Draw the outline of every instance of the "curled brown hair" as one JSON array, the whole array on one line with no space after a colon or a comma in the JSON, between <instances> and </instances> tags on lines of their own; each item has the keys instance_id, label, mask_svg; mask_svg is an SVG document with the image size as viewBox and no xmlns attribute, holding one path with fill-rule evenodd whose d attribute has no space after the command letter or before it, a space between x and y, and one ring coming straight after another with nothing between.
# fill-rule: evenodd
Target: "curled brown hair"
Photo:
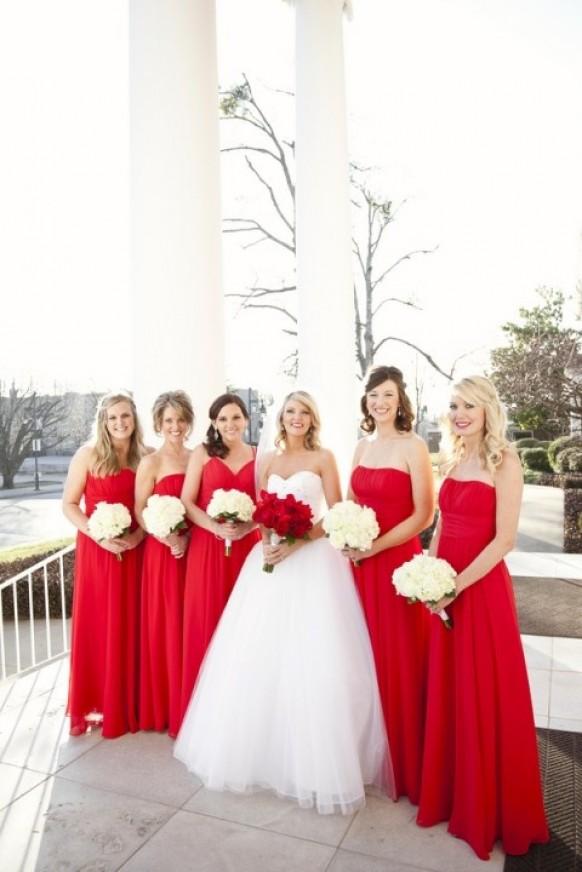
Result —
<instances>
[{"instance_id":1,"label":"curled brown hair","mask_svg":"<svg viewBox=\"0 0 582 872\"><path fill-rule=\"evenodd\" d=\"M188 426L190 432L194 422L194 412L190 398L187 393L181 390L165 392L159 395L156 399L152 408L153 423L155 432L160 434L165 409L169 406L181 415L183 419Z\"/></svg>"},{"instance_id":2,"label":"curled brown hair","mask_svg":"<svg viewBox=\"0 0 582 872\"><path fill-rule=\"evenodd\" d=\"M398 409L394 424L396 430L403 432L411 432L414 418L411 401L406 393L406 385L404 381L402 372L396 367L392 366L381 365L375 367L369 371L365 386L365 393L360 402L360 406L363 416L360 427L364 432L370 434L376 431L376 423L368 410L367 403L367 394L386 381L390 380L395 384L398 392Z\"/></svg>"},{"instance_id":3,"label":"curled brown hair","mask_svg":"<svg viewBox=\"0 0 582 872\"><path fill-rule=\"evenodd\" d=\"M232 393L225 393L216 398L211 405L208 413L211 423L207 431L206 438L204 442L208 455L211 457L215 456L223 459L228 456L229 450L228 446L224 443L218 430L213 423L218 417L223 407L230 404L237 405L247 422L249 421L249 414L245 404L241 398L236 394Z\"/></svg>"}]
</instances>

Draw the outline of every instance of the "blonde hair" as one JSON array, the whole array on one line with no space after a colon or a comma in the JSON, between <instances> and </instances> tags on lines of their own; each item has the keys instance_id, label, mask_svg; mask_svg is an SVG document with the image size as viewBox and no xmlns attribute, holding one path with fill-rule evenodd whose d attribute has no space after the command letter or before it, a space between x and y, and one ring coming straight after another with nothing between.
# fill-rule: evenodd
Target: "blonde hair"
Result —
<instances>
[{"instance_id":1,"label":"blonde hair","mask_svg":"<svg viewBox=\"0 0 582 872\"><path fill-rule=\"evenodd\" d=\"M285 446L286 432L283 423L283 414L288 403L294 400L306 407L311 417L311 424L304 438L304 444L306 449L311 450L318 450L321 446L319 436L321 425L319 411L314 399L306 392L299 389L288 394L285 398L277 414L276 420L277 430L277 434L275 438L275 447Z\"/></svg>"},{"instance_id":2,"label":"blonde hair","mask_svg":"<svg viewBox=\"0 0 582 872\"><path fill-rule=\"evenodd\" d=\"M139 421L134 401L130 394L123 392L115 392L104 395L98 405L94 428L94 438L93 442L94 458L92 466L92 474L101 477L117 473L121 470L118 458L110 435L107 429L107 414L110 407L120 402L126 402L130 407L134 422L134 429L130 439L130 445L128 455L128 466L135 471L145 451L142 431Z\"/></svg>"},{"instance_id":3,"label":"blonde hair","mask_svg":"<svg viewBox=\"0 0 582 872\"><path fill-rule=\"evenodd\" d=\"M153 423L155 432L160 434L164 414L167 407L169 406L181 415L183 419L188 426L188 434L190 433L194 422L194 412L190 398L187 393L181 390L165 392L159 395L156 399L152 408Z\"/></svg>"},{"instance_id":4,"label":"blonde hair","mask_svg":"<svg viewBox=\"0 0 582 872\"><path fill-rule=\"evenodd\" d=\"M493 477L496 469L503 461L503 452L510 446L506 436L507 419L506 414L495 387L489 379L483 376L470 376L462 379L452 386L452 391L464 401L484 409L484 431L479 447L479 455L482 465ZM448 474L461 460L466 449L462 435L456 434L448 417L444 421L443 434L447 443L443 460L440 465L441 474Z\"/></svg>"}]
</instances>

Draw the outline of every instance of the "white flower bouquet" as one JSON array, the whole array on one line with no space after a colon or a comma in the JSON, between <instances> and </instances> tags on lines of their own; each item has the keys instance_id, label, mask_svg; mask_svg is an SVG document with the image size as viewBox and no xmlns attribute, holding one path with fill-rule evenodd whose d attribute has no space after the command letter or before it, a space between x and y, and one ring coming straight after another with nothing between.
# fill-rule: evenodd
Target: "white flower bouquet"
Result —
<instances>
[{"instance_id":1,"label":"white flower bouquet","mask_svg":"<svg viewBox=\"0 0 582 872\"><path fill-rule=\"evenodd\" d=\"M186 527L185 516L185 507L179 498L169 495L152 494L148 499L146 506L143 511L143 518L147 532L161 539Z\"/></svg>"},{"instance_id":2,"label":"white flower bouquet","mask_svg":"<svg viewBox=\"0 0 582 872\"><path fill-rule=\"evenodd\" d=\"M455 583L456 573L448 561L423 554L419 554L394 571L392 581L398 594L406 597L410 603L420 602L430 605L434 605L444 597L453 596L457 593ZM452 624L445 610L441 609L438 615L448 628L452 628Z\"/></svg>"},{"instance_id":3,"label":"white flower bouquet","mask_svg":"<svg viewBox=\"0 0 582 872\"><path fill-rule=\"evenodd\" d=\"M381 532L373 509L358 504L350 500L345 500L334 505L326 515L323 521L323 528L332 546L340 550L347 548L363 551L369 550L373 542Z\"/></svg>"},{"instance_id":4,"label":"white flower bouquet","mask_svg":"<svg viewBox=\"0 0 582 872\"><path fill-rule=\"evenodd\" d=\"M100 541L122 537L131 527L132 520L131 515L126 506L120 503L116 503L98 502L88 521L88 529L90 534L95 540ZM122 554L116 554L118 561L122 561Z\"/></svg>"},{"instance_id":5,"label":"white flower bouquet","mask_svg":"<svg viewBox=\"0 0 582 872\"><path fill-rule=\"evenodd\" d=\"M208 515L219 523L245 523L252 519L255 506L249 495L236 489L216 489L206 509ZM225 555L230 556L232 544L232 540L225 538Z\"/></svg>"}]
</instances>

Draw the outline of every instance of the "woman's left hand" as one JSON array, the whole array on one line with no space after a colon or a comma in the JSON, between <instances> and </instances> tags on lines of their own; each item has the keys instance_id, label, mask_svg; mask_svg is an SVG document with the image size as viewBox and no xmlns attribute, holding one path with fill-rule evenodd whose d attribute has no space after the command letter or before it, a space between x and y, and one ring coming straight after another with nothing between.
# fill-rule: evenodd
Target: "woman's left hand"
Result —
<instances>
[{"instance_id":1,"label":"woman's left hand","mask_svg":"<svg viewBox=\"0 0 582 872\"><path fill-rule=\"evenodd\" d=\"M359 563L361 561L373 556L375 553L373 545L371 548L365 551L349 548L343 549L342 552L345 556L355 564Z\"/></svg>"},{"instance_id":2,"label":"woman's left hand","mask_svg":"<svg viewBox=\"0 0 582 872\"><path fill-rule=\"evenodd\" d=\"M265 561L273 565L280 563L294 552L300 548L305 544L305 540L299 539L292 544L283 541L277 545L264 545L263 549L265 557Z\"/></svg>"},{"instance_id":3,"label":"woman's left hand","mask_svg":"<svg viewBox=\"0 0 582 872\"><path fill-rule=\"evenodd\" d=\"M133 549L139 545L143 539L143 533L139 527L131 533L124 534L122 541L126 544L126 550L130 550Z\"/></svg>"},{"instance_id":4,"label":"woman's left hand","mask_svg":"<svg viewBox=\"0 0 582 872\"><path fill-rule=\"evenodd\" d=\"M435 604L434 605L426 604L428 609L434 614L438 614L441 610L445 609L455 600L456 596L448 596L444 597Z\"/></svg>"}]
</instances>

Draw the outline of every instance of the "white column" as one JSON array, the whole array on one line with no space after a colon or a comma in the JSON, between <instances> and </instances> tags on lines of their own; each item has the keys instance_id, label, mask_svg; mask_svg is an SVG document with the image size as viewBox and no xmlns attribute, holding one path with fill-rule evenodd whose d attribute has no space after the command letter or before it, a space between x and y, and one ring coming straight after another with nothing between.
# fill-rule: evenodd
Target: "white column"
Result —
<instances>
[{"instance_id":1,"label":"white column","mask_svg":"<svg viewBox=\"0 0 582 872\"><path fill-rule=\"evenodd\" d=\"M132 325L134 338L134 392L144 423L149 424L151 404L159 392L181 388L191 395L199 424L196 436L206 429L209 402L225 389L224 344L224 309L221 282L221 227L219 170L218 91L215 8L214 0L130 0L131 246Z\"/></svg>"},{"instance_id":2,"label":"white column","mask_svg":"<svg viewBox=\"0 0 582 872\"><path fill-rule=\"evenodd\" d=\"M321 409L324 443L336 453L344 486L357 435L355 398L356 380L348 157L343 44L343 0L296 0L296 181L297 275L299 306L299 386L312 391Z\"/></svg>"}]
</instances>

